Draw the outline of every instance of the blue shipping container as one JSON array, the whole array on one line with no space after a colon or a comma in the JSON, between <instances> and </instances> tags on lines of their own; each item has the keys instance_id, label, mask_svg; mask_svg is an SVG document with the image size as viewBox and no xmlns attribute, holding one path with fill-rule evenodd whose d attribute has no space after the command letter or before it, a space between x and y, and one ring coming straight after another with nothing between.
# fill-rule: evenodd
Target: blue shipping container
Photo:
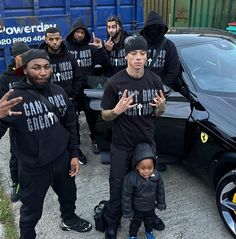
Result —
<instances>
[{"instance_id":1,"label":"blue shipping container","mask_svg":"<svg viewBox=\"0 0 236 239\"><path fill-rule=\"evenodd\" d=\"M70 30L72 22L80 16L85 22L91 32L94 31L96 36L100 37L102 39L106 39L106 29L105 25L106 19L112 15L116 15L119 16L124 25L124 27L127 31L131 31L141 27L143 23L144 13L144 0L84 0L82 1L76 0L0 0L0 74L11 61L11 48L13 43L20 40L25 42L30 46L39 45L43 40L45 30L51 26L58 26L61 30L64 39Z\"/></svg>"}]
</instances>

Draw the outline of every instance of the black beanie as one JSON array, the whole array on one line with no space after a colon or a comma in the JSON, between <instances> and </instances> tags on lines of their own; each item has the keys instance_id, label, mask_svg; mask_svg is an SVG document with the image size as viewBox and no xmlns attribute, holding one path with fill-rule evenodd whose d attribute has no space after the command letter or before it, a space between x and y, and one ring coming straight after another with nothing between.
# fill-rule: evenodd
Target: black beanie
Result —
<instances>
[{"instance_id":1,"label":"black beanie","mask_svg":"<svg viewBox=\"0 0 236 239\"><path fill-rule=\"evenodd\" d=\"M132 51L139 50L143 50L147 51L148 45L147 47L147 43L143 36L134 34L132 35L127 37L124 42L125 51L126 55L130 52Z\"/></svg>"},{"instance_id":2,"label":"black beanie","mask_svg":"<svg viewBox=\"0 0 236 239\"><path fill-rule=\"evenodd\" d=\"M14 43L12 47L12 53L13 57L17 57L15 56L20 55L26 51L28 51L30 48L29 47L25 42L21 41L18 41Z\"/></svg>"},{"instance_id":3,"label":"black beanie","mask_svg":"<svg viewBox=\"0 0 236 239\"><path fill-rule=\"evenodd\" d=\"M45 50L41 49L31 49L27 51L22 54L22 66L26 65L26 64L32 60L41 58L44 59L48 60L50 63L50 59L47 52Z\"/></svg>"}]
</instances>

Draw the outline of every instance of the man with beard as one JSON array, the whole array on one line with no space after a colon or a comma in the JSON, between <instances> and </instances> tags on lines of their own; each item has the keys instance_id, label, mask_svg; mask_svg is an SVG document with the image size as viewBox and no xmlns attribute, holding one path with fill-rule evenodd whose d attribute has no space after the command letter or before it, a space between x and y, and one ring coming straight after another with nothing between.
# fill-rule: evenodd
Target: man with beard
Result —
<instances>
[{"instance_id":1,"label":"man with beard","mask_svg":"<svg viewBox=\"0 0 236 239\"><path fill-rule=\"evenodd\" d=\"M120 20L117 16L112 16L107 19L106 23L106 27L108 39L107 41L104 41L104 45L108 53L112 67L110 69L106 74L107 76L111 76L118 72L119 71L126 68L127 67L127 63L125 59L125 55L124 42L125 38L129 35L127 33L123 28L123 26Z\"/></svg>"},{"instance_id":2,"label":"man with beard","mask_svg":"<svg viewBox=\"0 0 236 239\"><path fill-rule=\"evenodd\" d=\"M69 52L73 54L81 71L84 78L83 88L81 88L82 92L79 92L78 109L78 114L82 111L84 111L86 118L90 131L90 135L92 146L93 153L98 154L99 151L95 137L95 128L98 116L98 113L90 108L89 103L85 98L83 91L83 89L89 87L87 83L87 77L90 76L99 75L109 68L110 64L109 58L103 46L102 45L102 41L93 34L93 43L90 43L91 37L90 33L88 31L87 27L81 18L78 18L73 24L70 32L66 38L66 45Z\"/></svg>"},{"instance_id":3,"label":"man with beard","mask_svg":"<svg viewBox=\"0 0 236 239\"><path fill-rule=\"evenodd\" d=\"M179 62L177 50L173 42L163 36L167 33L168 29L160 15L154 11L150 11L146 20L143 28L140 33L146 40L148 44L148 53L147 66L150 70L154 72L162 78L162 82L174 90L180 90L180 84L178 80L178 75L180 67ZM164 230L165 226L160 218L156 217L154 228L157 230ZM163 163L158 163L158 171L165 171L167 166Z\"/></svg>"},{"instance_id":4,"label":"man with beard","mask_svg":"<svg viewBox=\"0 0 236 239\"><path fill-rule=\"evenodd\" d=\"M22 64L21 54L30 49L28 45L24 42L20 41L18 41L14 43L12 47L12 51L13 61L8 65L6 70L0 75L0 97L1 97L5 94L11 89L12 89L14 83L24 78L24 75L21 68ZM17 157L15 151L15 146L16 148L15 141L14 132L11 128L9 132L10 142L10 153L11 155L9 163L10 172L12 183L11 197L10 197L12 202L15 202L19 200L20 190L19 182L18 177L18 162Z\"/></svg>"},{"instance_id":5,"label":"man with beard","mask_svg":"<svg viewBox=\"0 0 236 239\"><path fill-rule=\"evenodd\" d=\"M72 102L74 106L76 106L79 92L81 92L82 85L82 78L80 70L73 55L67 51L66 47L62 40L60 29L56 27L51 27L46 30L45 35L45 42L39 48L46 50L49 56L52 70L51 82L56 84L62 87L65 91ZM87 159L79 148L79 156L80 164L87 164ZM78 143L80 144L79 121L77 120Z\"/></svg>"},{"instance_id":6,"label":"man with beard","mask_svg":"<svg viewBox=\"0 0 236 239\"><path fill-rule=\"evenodd\" d=\"M12 127L15 130L16 150L20 167L19 177L22 191L20 195L20 199L22 203L20 210L20 239L32 239L36 238L35 227L40 219L42 214L44 200L50 185L58 197L62 220L60 225L63 231L75 230L79 232L85 232L90 231L92 227L90 223L79 217L75 214L76 188L75 181L75 176L78 172L80 167L78 156L78 141L76 129L76 118L73 106L64 90L60 87L49 82L51 75L51 66L49 61L49 57L46 51L41 49L32 49L22 54L22 62L25 79L14 85L14 91L11 98L22 96L23 100L12 109L17 112L22 112L23 115L17 116L11 114L7 117L1 120L1 124ZM4 132L0 131L1 137Z\"/></svg>"}]
</instances>

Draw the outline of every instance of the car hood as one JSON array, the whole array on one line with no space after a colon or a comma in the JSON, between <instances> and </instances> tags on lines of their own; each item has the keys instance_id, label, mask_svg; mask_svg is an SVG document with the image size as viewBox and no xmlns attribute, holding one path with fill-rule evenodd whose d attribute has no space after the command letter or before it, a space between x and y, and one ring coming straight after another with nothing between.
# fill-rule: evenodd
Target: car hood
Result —
<instances>
[{"instance_id":1,"label":"car hood","mask_svg":"<svg viewBox=\"0 0 236 239\"><path fill-rule=\"evenodd\" d=\"M233 144L236 145L236 98L235 96L231 97L225 96L217 96L201 93L197 93L197 98L200 104L205 108L208 113L208 122L214 125L216 130L222 135L225 135L223 136L229 139L227 140L233 141Z\"/></svg>"}]
</instances>

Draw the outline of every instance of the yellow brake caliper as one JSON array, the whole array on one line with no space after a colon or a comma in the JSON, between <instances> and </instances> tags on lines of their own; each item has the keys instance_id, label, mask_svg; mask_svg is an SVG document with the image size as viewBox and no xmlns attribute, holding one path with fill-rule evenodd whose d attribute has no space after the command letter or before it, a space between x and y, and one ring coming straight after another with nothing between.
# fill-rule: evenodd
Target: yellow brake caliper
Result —
<instances>
[{"instance_id":1,"label":"yellow brake caliper","mask_svg":"<svg viewBox=\"0 0 236 239\"><path fill-rule=\"evenodd\" d=\"M236 193L234 193L232 200L232 202L236 204ZM234 214L236 214L236 211L234 211Z\"/></svg>"}]
</instances>

